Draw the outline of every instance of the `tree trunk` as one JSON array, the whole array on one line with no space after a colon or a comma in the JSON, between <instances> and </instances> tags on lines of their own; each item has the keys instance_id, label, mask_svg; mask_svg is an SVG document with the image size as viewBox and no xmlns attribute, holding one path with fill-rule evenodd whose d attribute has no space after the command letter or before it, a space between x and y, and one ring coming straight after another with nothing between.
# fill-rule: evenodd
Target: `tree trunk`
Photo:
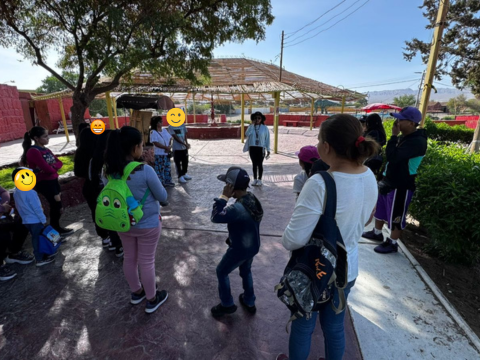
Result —
<instances>
[{"instance_id":1,"label":"tree trunk","mask_svg":"<svg viewBox=\"0 0 480 360\"><path fill-rule=\"evenodd\" d=\"M478 122L477 120L477 125L475 130L473 140L472 142L470 151L472 154L480 151L480 116Z\"/></svg>"},{"instance_id":2,"label":"tree trunk","mask_svg":"<svg viewBox=\"0 0 480 360\"><path fill-rule=\"evenodd\" d=\"M70 110L71 110L71 114L72 126L76 139L76 143L78 146L78 128L80 124L85 122L84 116L85 112L89 105L92 100L88 101L88 97L85 93L81 92L75 91L73 95L73 105Z\"/></svg>"}]
</instances>

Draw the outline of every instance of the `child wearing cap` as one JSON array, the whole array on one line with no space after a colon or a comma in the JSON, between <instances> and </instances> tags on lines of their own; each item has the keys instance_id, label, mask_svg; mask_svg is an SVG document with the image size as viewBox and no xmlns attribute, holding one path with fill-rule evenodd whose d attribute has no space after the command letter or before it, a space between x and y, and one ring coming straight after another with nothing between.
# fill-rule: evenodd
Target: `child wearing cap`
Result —
<instances>
[{"instance_id":1,"label":"child wearing cap","mask_svg":"<svg viewBox=\"0 0 480 360\"><path fill-rule=\"evenodd\" d=\"M294 177L293 191L296 195L296 199L297 199L305 183L311 175L311 170L314 162L318 160L320 157L318 153L318 149L314 146L303 146L296 154L299 159L299 164L303 170L298 174Z\"/></svg>"},{"instance_id":2,"label":"child wearing cap","mask_svg":"<svg viewBox=\"0 0 480 360\"><path fill-rule=\"evenodd\" d=\"M16 188L14 191L14 197L16 209L21 216L23 224L30 232L34 256L36 261L36 266L38 267L46 265L54 261L53 257L39 252L39 238L41 233L47 222L40 200L36 191L35 190L23 191ZM16 173L25 168L21 167L14 170L12 174L12 181L14 181Z\"/></svg>"},{"instance_id":3,"label":"child wearing cap","mask_svg":"<svg viewBox=\"0 0 480 360\"><path fill-rule=\"evenodd\" d=\"M405 107L398 113L390 113L396 120L392 130L392 134L385 151L387 162L384 177L379 183L379 192L375 215L375 227L370 231L364 232L362 236L367 239L383 242L373 250L381 254L394 253L398 251L397 241L406 225L406 217L409 205L413 197L415 189L415 180L418 169L427 151L427 136L424 129L417 129L422 119L422 113L415 107ZM385 222L392 233L385 240L382 231Z\"/></svg>"},{"instance_id":4,"label":"child wearing cap","mask_svg":"<svg viewBox=\"0 0 480 360\"><path fill-rule=\"evenodd\" d=\"M260 201L251 193L247 192L250 179L248 174L244 169L237 167L230 167L225 175L218 175L218 179L226 183L222 194L219 198L215 198L211 218L212 223L226 223L228 230L228 236L227 243L229 247L216 269L218 284L219 295L221 303L211 309L212 315L216 317L234 313L237 308L231 294L229 278L229 274L237 268L239 269L244 291L239 297L240 304L253 315L256 311L255 299L251 269L254 256L260 251L260 237L259 228L263 215L263 211ZM233 205L227 206L227 201L232 197L237 200Z\"/></svg>"}]
</instances>

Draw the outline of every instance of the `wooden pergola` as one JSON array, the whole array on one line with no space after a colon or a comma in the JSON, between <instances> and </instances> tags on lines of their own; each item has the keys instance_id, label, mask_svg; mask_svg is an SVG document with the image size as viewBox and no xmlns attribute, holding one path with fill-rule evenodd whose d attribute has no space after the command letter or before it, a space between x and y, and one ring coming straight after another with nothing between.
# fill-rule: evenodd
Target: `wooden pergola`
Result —
<instances>
[{"instance_id":1,"label":"wooden pergola","mask_svg":"<svg viewBox=\"0 0 480 360\"><path fill-rule=\"evenodd\" d=\"M184 79L176 78L160 78L148 73L135 72L127 78L121 80L119 86L104 95L109 113L111 129L115 127L112 109L111 96L117 97L124 93L135 94L158 94L170 96L174 101L187 103L187 100L193 101L194 113L194 122L196 122L195 101L213 101L224 102L239 101L241 105L241 141L244 142L244 123L245 101L257 101L274 102L275 113L274 128L275 137L274 142L274 152L277 154L279 114L279 101L289 102L296 100L308 101L311 105L310 118L310 129L313 129L313 120L314 102L319 98L342 101L342 113L346 101L351 101L365 98L364 94L333 86L284 70L280 82L280 69L277 65L244 57L220 58L213 59L208 67L210 77L201 86L195 85ZM69 97L73 94L70 90L34 98L34 100L57 98ZM99 85L104 85L111 82L111 77L100 78ZM113 101L113 109L116 115L116 102Z\"/></svg>"}]
</instances>

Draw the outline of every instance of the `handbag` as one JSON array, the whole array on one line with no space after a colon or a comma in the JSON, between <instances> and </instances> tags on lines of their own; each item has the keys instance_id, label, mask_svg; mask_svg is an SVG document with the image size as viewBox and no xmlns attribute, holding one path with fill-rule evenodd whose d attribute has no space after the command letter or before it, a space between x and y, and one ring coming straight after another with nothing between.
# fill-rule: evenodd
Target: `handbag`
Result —
<instances>
[{"instance_id":1,"label":"handbag","mask_svg":"<svg viewBox=\"0 0 480 360\"><path fill-rule=\"evenodd\" d=\"M51 226L47 224L43 229L39 237L39 252L44 254L51 255L56 254L61 243L61 238L59 233Z\"/></svg>"}]
</instances>

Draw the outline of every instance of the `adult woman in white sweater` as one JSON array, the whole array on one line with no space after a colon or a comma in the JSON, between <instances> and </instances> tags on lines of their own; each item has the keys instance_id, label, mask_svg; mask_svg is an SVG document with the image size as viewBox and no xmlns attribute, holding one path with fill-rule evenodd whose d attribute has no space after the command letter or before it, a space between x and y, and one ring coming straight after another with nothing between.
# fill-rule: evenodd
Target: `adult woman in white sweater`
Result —
<instances>
[{"instance_id":1,"label":"adult woman in white sweater","mask_svg":"<svg viewBox=\"0 0 480 360\"><path fill-rule=\"evenodd\" d=\"M270 154L270 135L268 127L264 124L266 117L260 112L256 112L251 115L252 124L248 128L246 132L246 137L247 137L244 148L244 152L248 151L253 165L254 182L251 184L255 186L262 186L263 167L263 163L265 156L265 150L267 153L267 159Z\"/></svg>"},{"instance_id":2,"label":"adult woman in white sweater","mask_svg":"<svg viewBox=\"0 0 480 360\"><path fill-rule=\"evenodd\" d=\"M362 137L363 130L358 120L351 115L337 114L326 120L321 126L318 138L318 147L320 158L330 166L329 172L335 180L337 192L337 200L336 221L348 252L348 284L345 290L345 297L347 297L358 275L358 244L364 228L372 219L378 193L375 177L369 168L363 165L364 160L377 153L380 146L372 139ZM294 250L305 246L310 239L324 207L325 195L325 184L321 175L315 174L307 180L299 196L292 216L282 238L283 246L288 250ZM336 315L332 308L327 301L319 312L321 326L324 333L326 360L342 360L345 349L344 320L345 311ZM310 349L311 337L316 324L317 312L310 319L300 318L292 322L289 346L289 357L282 353L276 358L279 360L307 360ZM333 301L338 307L338 294L334 293Z\"/></svg>"}]
</instances>

